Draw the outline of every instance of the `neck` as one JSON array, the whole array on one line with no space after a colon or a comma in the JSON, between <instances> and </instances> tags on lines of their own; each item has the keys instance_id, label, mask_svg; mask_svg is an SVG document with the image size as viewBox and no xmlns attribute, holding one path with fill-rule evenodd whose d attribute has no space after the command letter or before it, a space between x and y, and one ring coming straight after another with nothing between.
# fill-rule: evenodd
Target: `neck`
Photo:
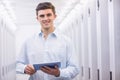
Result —
<instances>
[{"instance_id":1,"label":"neck","mask_svg":"<svg viewBox=\"0 0 120 80\"><path fill-rule=\"evenodd\" d=\"M55 27L50 27L52 28L42 29L42 30L45 40L51 32L52 33L55 29Z\"/></svg>"}]
</instances>

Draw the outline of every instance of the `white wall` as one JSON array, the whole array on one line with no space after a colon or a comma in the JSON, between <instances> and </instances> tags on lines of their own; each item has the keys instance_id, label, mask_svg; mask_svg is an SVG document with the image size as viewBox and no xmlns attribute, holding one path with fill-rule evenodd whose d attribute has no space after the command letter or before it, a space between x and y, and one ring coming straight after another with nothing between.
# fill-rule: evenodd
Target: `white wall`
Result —
<instances>
[{"instance_id":1,"label":"white wall","mask_svg":"<svg viewBox=\"0 0 120 80\"><path fill-rule=\"evenodd\" d=\"M16 28L14 24L13 22L12 24L12 22L7 15L7 14L4 15L0 13L0 80L8 80L8 79L12 80L16 80L16 76L15 75L16 73L15 66L16 68L15 64L16 66L15 61L16 63L15 57L16 59L15 52L15 38L14 31Z\"/></svg>"}]
</instances>

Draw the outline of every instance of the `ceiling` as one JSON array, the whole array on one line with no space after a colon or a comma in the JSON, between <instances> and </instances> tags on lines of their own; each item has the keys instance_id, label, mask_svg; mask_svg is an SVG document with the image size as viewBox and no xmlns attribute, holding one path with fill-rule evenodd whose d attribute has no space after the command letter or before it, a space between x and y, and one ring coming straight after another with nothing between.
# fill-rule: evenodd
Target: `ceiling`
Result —
<instances>
[{"instance_id":1,"label":"ceiling","mask_svg":"<svg viewBox=\"0 0 120 80\"><path fill-rule=\"evenodd\" d=\"M9 1L10 2L16 16L16 18L15 22L17 26L28 25L36 25L36 22L38 25L36 18L35 9L38 4L38 3L47 1L50 2L51 2L55 5L56 9L56 13L60 13L60 12L66 4L68 0L6 0L4 1Z\"/></svg>"},{"instance_id":2,"label":"ceiling","mask_svg":"<svg viewBox=\"0 0 120 80\"><path fill-rule=\"evenodd\" d=\"M0 0L1 1L6 4L9 3L10 7L9 5L8 7L12 13L12 16L14 12L14 14L13 19L14 17L13 21L14 20L16 25L19 27L19 26L30 25L38 25L38 23L36 19L36 12L35 10L37 5L41 2L50 2L54 5L56 9L56 13L58 16L56 21L60 22L64 19L62 18L65 18L65 14L66 16L72 8L72 7L76 5L76 3L80 2L82 0Z\"/></svg>"}]
</instances>

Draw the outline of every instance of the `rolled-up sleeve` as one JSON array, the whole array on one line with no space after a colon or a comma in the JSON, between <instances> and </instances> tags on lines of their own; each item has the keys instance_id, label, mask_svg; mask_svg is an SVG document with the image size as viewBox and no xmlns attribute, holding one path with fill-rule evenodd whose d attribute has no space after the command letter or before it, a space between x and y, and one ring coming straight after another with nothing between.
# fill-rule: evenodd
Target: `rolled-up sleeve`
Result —
<instances>
[{"instance_id":1,"label":"rolled-up sleeve","mask_svg":"<svg viewBox=\"0 0 120 80\"><path fill-rule=\"evenodd\" d=\"M22 48L19 55L16 57L16 72L19 73L24 73L24 69L25 69L27 63L28 63L26 51L27 49L26 50L26 45L25 43L22 47Z\"/></svg>"}]
</instances>

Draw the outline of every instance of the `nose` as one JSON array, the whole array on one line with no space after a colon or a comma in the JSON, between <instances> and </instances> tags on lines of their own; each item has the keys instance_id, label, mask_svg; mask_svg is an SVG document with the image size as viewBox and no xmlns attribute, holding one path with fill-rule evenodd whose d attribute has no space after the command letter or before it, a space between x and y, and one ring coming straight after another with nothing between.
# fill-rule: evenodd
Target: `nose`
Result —
<instances>
[{"instance_id":1,"label":"nose","mask_svg":"<svg viewBox=\"0 0 120 80\"><path fill-rule=\"evenodd\" d=\"M44 17L44 20L48 20L49 18L46 14Z\"/></svg>"}]
</instances>

